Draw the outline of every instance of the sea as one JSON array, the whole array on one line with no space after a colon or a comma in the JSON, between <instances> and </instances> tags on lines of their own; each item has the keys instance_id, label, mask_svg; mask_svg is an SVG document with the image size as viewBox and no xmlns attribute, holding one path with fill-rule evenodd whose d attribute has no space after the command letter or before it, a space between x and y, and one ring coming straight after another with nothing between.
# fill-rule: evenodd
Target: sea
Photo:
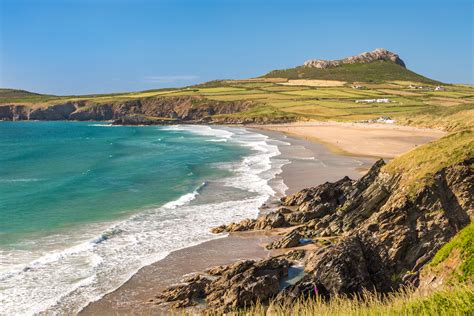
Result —
<instances>
[{"instance_id":1,"label":"sea","mask_svg":"<svg viewBox=\"0 0 474 316\"><path fill-rule=\"evenodd\" d=\"M179 125L171 126L115 126L101 122L25 122L0 122L0 315L32 315L46 312L50 315L75 314L87 305L119 287L141 268L166 257L170 252L226 236L209 233L210 228L227 223L257 216L262 205L283 195L287 188L278 176L288 160L280 157L279 146L283 142L244 128Z\"/></svg>"}]
</instances>

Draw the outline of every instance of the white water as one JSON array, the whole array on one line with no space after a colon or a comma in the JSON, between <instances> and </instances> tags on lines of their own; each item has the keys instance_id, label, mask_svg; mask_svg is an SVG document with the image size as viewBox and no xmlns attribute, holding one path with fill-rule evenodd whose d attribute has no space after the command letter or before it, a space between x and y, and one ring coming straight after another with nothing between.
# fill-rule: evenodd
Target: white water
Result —
<instances>
[{"instance_id":1,"label":"white water","mask_svg":"<svg viewBox=\"0 0 474 316\"><path fill-rule=\"evenodd\" d=\"M209 233L209 228L223 224L257 216L259 207L273 196L283 194L286 188L282 181L272 188L268 182L281 172L281 168L287 161L275 158L280 154L277 145L266 136L235 128L213 128L205 126L173 126L166 129L186 130L190 132L210 137L209 141L222 141L231 142L251 148L255 152L238 163L215 166L232 170L232 176L221 180L216 186L232 188L246 193L235 199L219 197L219 192L205 192L206 184L199 186L196 190L158 208L145 210L119 223L98 223L66 236L51 236L43 242L52 244L52 251L44 254L39 258L36 254L15 252L14 256L27 264L10 265L0 270L0 315L29 315L46 311L50 314L65 314L76 313L90 302L117 288L125 282L142 267L162 259L172 251L191 246L220 237ZM37 257L29 262L28 256ZM4 258L4 254L0 253L0 258Z\"/></svg>"}]
</instances>

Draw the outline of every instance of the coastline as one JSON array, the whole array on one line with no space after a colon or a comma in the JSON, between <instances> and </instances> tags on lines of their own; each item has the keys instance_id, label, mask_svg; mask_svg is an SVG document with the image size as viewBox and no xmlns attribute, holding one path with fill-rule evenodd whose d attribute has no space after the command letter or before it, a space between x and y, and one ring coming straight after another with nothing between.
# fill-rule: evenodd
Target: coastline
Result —
<instances>
[{"instance_id":1,"label":"coastline","mask_svg":"<svg viewBox=\"0 0 474 316\"><path fill-rule=\"evenodd\" d=\"M155 296L163 289L173 284L179 283L183 276L194 272L198 272L214 266L226 264L245 259L260 259L270 256L271 252L265 249L264 245L279 237L279 231L265 232L247 232L231 233L226 236L172 252L165 258L142 268L120 287L104 296L98 300L90 303L79 313L83 315L90 315L143 314L166 314L166 308L149 302ZM271 142L280 143L278 147L281 154L275 158L279 160L290 160L281 168L282 172L269 182L271 187L279 186L282 180L287 188L285 195L294 193L306 187L315 186L328 181L335 181L347 175L353 178L358 178L375 160L374 158L339 155L332 152L323 144L287 135L278 131L269 131L251 128L254 132L268 136ZM260 208L260 214L265 213L273 210L272 200L267 202Z\"/></svg>"},{"instance_id":2,"label":"coastline","mask_svg":"<svg viewBox=\"0 0 474 316\"><path fill-rule=\"evenodd\" d=\"M208 241L201 244L172 252L165 258L142 268L120 287L97 300L88 304L79 314L84 315L149 314L159 315L169 314L168 307L152 303L153 298L162 290L181 281L184 276L212 267L246 259L260 259L271 256L272 252L265 249L264 245L278 238L282 234L277 229L263 232L233 232L224 237ZM330 142L322 141L316 137L309 137L306 132L301 133L298 125L285 125L254 126L246 128L267 136L272 140L282 143L278 147L281 153L277 158L291 161L281 168L282 172L269 182L272 187L282 181L287 187L286 196L305 188L318 185L328 181L335 181L345 176L357 179L376 161L375 157L389 159L397 155L382 155L383 151L376 151L380 143L374 142L367 143L361 148L367 152L362 153L346 151L335 139ZM398 155L418 145L440 137L445 134L440 131L400 126L380 125L333 123L309 124L304 127L336 127L336 131L351 129L366 129L373 137L373 132L388 131L395 131L395 136L392 136L389 146L394 146L393 142L405 145L393 148ZM273 210L273 205L262 204L261 214ZM357 136L363 140L368 135L360 132ZM376 155L367 154L368 151Z\"/></svg>"}]
</instances>

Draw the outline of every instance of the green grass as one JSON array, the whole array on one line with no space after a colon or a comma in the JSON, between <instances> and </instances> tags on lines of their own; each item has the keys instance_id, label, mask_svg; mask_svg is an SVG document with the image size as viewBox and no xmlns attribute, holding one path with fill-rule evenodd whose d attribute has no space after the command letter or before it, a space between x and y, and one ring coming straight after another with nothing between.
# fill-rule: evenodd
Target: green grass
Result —
<instances>
[{"instance_id":1,"label":"green grass","mask_svg":"<svg viewBox=\"0 0 474 316\"><path fill-rule=\"evenodd\" d=\"M301 300L291 305L285 306L274 304L269 308L268 307L258 303L254 306L229 314L230 315L276 315L280 316L293 315L310 316L314 315L323 316L394 316L404 315L406 316L431 315L471 315L474 310L474 290L472 286L463 286L459 286L434 292L428 295L423 295L412 290L404 290L386 295L385 296L378 294L366 292L361 297L355 298L351 298L343 296L333 296L329 301L325 301L319 298L313 299Z\"/></svg>"},{"instance_id":2,"label":"green grass","mask_svg":"<svg viewBox=\"0 0 474 316\"><path fill-rule=\"evenodd\" d=\"M415 73L390 61L375 61L370 63L346 64L335 67L323 69L313 68L301 66L293 68L281 70L274 70L262 77L267 78L309 79L334 80L353 82L375 82L392 81L397 80L419 82L433 84L440 83Z\"/></svg>"},{"instance_id":3,"label":"green grass","mask_svg":"<svg viewBox=\"0 0 474 316\"><path fill-rule=\"evenodd\" d=\"M455 276L459 282L473 281L474 273L474 223L471 223L461 231L439 250L433 259L430 263L430 267L434 267L438 266L446 260L453 252L455 250L459 252L461 262Z\"/></svg>"},{"instance_id":4,"label":"green grass","mask_svg":"<svg viewBox=\"0 0 474 316\"><path fill-rule=\"evenodd\" d=\"M432 183L434 179L434 174L444 168L463 161L474 156L474 130L465 130L450 134L438 140L428 143L417 148L396 158L387 164L383 169L384 172L403 175L400 181L400 185L404 187L408 196L412 197L423 187Z\"/></svg>"}]
</instances>

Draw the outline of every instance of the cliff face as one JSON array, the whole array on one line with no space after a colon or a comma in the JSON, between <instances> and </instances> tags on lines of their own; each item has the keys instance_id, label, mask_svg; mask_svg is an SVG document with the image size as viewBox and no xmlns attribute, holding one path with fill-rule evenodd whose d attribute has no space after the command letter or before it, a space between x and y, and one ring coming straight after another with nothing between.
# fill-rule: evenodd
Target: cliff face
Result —
<instances>
[{"instance_id":1,"label":"cliff face","mask_svg":"<svg viewBox=\"0 0 474 316\"><path fill-rule=\"evenodd\" d=\"M324 195L329 193L319 187L306 190L284 199L284 205L296 207L296 212L313 212L326 206L326 211L313 215L315 219L302 222L298 229L302 235L311 237L340 236L337 244L328 246L310 254L306 260L307 277L292 287L279 294L279 298L286 301L291 300L292 296L287 293L303 292L308 281L331 293L347 294L360 293L364 289L386 292L408 284L418 286L420 269L432 259L436 252L465 226L469 224L474 215L474 179L471 159L445 168L435 174L433 183L422 188L410 199L398 184L399 176L381 173L382 161L374 165L367 175L357 181L348 180L333 184L330 192L341 192L330 200Z\"/></svg>"},{"instance_id":2,"label":"cliff face","mask_svg":"<svg viewBox=\"0 0 474 316\"><path fill-rule=\"evenodd\" d=\"M451 165L436 172L431 182L423 186L413 195L407 196L401 181L403 175L384 173L384 161L378 161L365 176L355 182L347 177L333 183L326 183L316 187L306 189L282 199L282 206L274 212L252 219L215 228L213 232L255 230L269 230L274 228L289 227L288 232L279 239L266 247L271 248L291 248L300 246L303 240L323 242L324 246L311 249L296 249L279 256L283 261L275 263L275 269L286 269L289 263L297 261L304 264L306 275L296 283L282 290L269 286L269 291L259 296L259 290L252 291L252 286L259 289L269 279L281 280L281 275L275 276L274 270L257 270L258 277L247 284L246 272L228 274L236 269L232 266L220 267L218 276L212 276L203 290L197 295L190 297L185 295L197 284L192 280L161 295L158 299L167 302L177 302L177 306L187 306L195 304L197 300L206 299L208 305L221 311L226 311L260 301L271 300L285 304L290 304L301 297L312 297L316 294L328 297L334 294L362 294L364 290L383 292L393 291L403 285L419 286L419 272L433 257L437 251L470 222L474 215L474 180L473 169L474 157ZM252 292L244 297L239 297L238 304L233 304L236 292L243 291ZM219 298L211 293L227 280L227 288L219 288ZM248 269L262 264L251 262L241 271L256 271ZM200 281L207 276L199 276Z\"/></svg>"},{"instance_id":3,"label":"cliff face","mask_svg":"<svg viewBox=\"0 0 474 316\"><path fill-rule=\"evenodd\" d=\"M365 52L355 56L351 56L340 60L318 60L320 59L309 60L304 63L305 67L325 69L327 68L336 67L343 64L367 63L379 60L391 61L405 68L406 68L404 61L396 54L387 50L383 48L379 48L369 52Z\"/></svg>"},{"instance_id":4,"label":"cliff face","mask_svg":"<svg viewBox=\"0 0 474 316\"><path fill-rule=\"evenodd\" d=\"M0 120L77 120L81 121L92 120L113 120L125 118L138 115L148 117L164 118L179 121L184 121L195 122L205 120L209 120L211 115L226 114L230 114L248 109L252 105L252 101L217 101L205 99L201 97L187 96L181 97L159 97L139 99L126 101L100 104L92 104L84 101L78 102L69 102L57 104L42 108L32 108L25 105L6 105L0 106Z\"/></svg>"}]
</instances>

